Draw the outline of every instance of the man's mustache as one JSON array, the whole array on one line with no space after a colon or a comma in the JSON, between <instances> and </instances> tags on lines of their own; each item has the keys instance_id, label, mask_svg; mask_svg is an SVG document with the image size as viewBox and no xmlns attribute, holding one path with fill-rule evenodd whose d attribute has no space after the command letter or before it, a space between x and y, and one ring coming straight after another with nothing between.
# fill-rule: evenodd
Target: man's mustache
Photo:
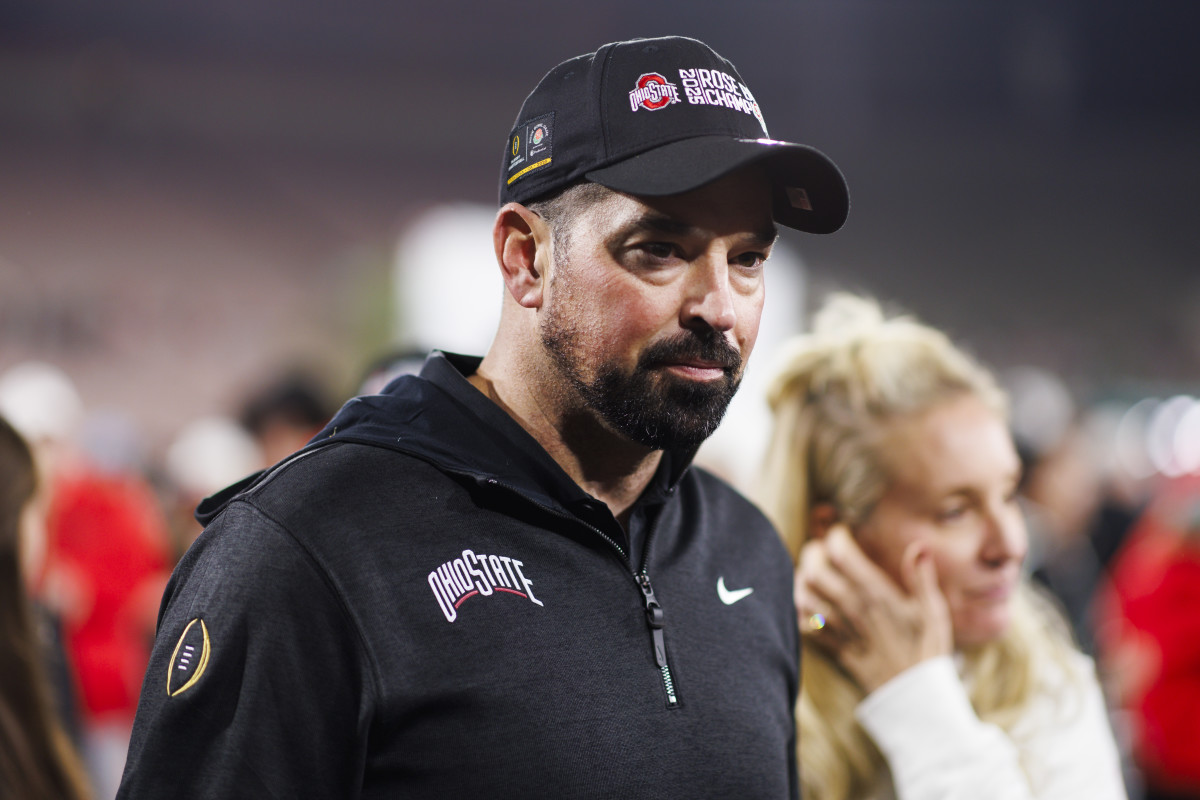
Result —
<instances>
[{"instance_id":1,"label":"man's mustache","mask_svg":"<svg viewBox=\"0 0 1200 800\"><path fill-rule=\"evenodd\" d=\"M736 348L719 332L710 330L706 332L687 332L652 344L644 351L639 359L639 364L644 368L651 368L665 364L689 360L700 360L713 363L719 366L731 375L737 374L742 366L742 358Z\"/></svg>"}]
</instances>

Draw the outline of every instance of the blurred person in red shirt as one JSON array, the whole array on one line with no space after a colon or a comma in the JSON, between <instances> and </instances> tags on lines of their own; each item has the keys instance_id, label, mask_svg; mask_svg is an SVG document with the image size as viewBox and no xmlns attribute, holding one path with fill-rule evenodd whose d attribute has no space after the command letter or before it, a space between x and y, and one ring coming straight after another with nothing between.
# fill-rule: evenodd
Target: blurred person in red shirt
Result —
<instances>
[{"instance_id":1,"label":"blurred person in red shirt","mask_svg":"<svg viewBox=\"0 0 1200 800\"><path fill-rule=\"evenodd\" d=\"M1100 654L1114 683L1117 699L1131 717L1135 755L1146 784L1146 800L1166 800L1170 798L1200 798L1200 478L1195 476L1166 481L1111 564L1111 586L1099 598L1097 612Z\"/></svg>"}]
</instances>

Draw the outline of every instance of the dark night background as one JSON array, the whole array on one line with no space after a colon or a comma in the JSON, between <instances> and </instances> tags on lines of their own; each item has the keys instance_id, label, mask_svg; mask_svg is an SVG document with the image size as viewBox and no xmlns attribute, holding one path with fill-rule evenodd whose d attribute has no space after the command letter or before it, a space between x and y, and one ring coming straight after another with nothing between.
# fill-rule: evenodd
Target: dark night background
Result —
<instances>
[{"instance_id":1,"label":"dark night background","mask_svg":"<svg viewBox=\"0 0 1200 800\"><path fill-rule=\"evenodd\" d=\"M385 297L395 242L409 221L431 204L464 201L494 204L500 151L523 96L552 64L610 40L675 32L703 39L735 63L761 103L772 136L814 144L839 162L851 186L852 210L847 226L834 236L788 238L805 262L809 306L831 287L867 291L946 328L997 367L1030 362L1059 373L1084 397L1192 390L1200 364L1200 272L1197 268L1200 171L1200 67L1196 54L1200 5L1193 2L847 2L453 3L177 2L44 0L0 5L0 369L25 358L49 359L72 372L88 403L127 409L161 440L189 416L223 406L273 365L308 358L343 388L387 342L391 323Z\"/></svg>"}]
</instances>

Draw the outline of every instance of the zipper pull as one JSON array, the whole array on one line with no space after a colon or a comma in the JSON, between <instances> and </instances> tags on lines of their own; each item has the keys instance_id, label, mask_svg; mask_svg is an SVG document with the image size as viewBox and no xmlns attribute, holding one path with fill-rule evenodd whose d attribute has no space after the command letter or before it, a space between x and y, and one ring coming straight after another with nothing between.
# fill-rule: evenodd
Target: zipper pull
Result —
<instances>
[{"instance_id":1,"label":"zipper pull","mask_svg":"<svg viewBox=\"0 0 1200 800\"><path fill-rule=\"evenodd\" d=\"M668 707L675 707L678 702L675 692L674 686L667 661L664 632L664 611L656 599L647 573L644 571L637 576L638 584L644 596L646 611L647 623L651 632L656 664L661 671L667 696Z\"/></svg>"}]
</instances>

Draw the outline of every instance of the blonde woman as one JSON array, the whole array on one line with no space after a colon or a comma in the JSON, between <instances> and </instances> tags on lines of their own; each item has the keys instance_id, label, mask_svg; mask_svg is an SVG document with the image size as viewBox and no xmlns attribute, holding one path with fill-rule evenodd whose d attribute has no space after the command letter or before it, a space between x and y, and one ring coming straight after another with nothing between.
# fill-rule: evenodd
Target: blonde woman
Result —
<instances>
[{"instance_id":1,"label":"blonde woman","mask_svg":"<svg viewBox=\"0 0 1200 800\"><path fill-rule=\"evenodd\" d=\"M839 294L818 313L813 333L796 341L770 391L776 422L766 464L763 500L796 559L796 600L802 635L802 685L797 715L803 795L814 800L997 798L1105 800L1125 798L1118 759L1092 662L1074 648L1055 614L1033 594L1019 572L1028 541L1015 494L1020 467L1006 423L1006 401L990 375L937 331L906 318L887 318L872 301Z\"/></svg>"}]
</instances>

